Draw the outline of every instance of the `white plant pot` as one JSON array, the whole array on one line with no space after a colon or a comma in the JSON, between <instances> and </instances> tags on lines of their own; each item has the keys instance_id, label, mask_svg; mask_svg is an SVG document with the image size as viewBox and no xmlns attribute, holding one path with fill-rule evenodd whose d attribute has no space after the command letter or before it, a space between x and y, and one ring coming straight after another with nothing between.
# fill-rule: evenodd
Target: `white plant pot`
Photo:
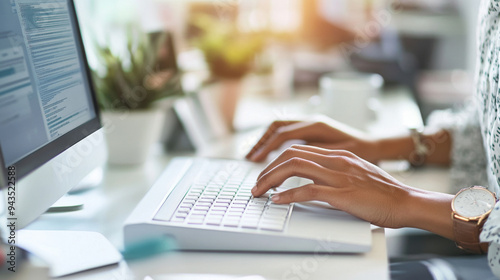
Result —
<instances>
[{"instance_id":1,"label":"white plant pot","mask_svg":"<svg viewBox=\"0 0 500 280\"><path fill-rule=\"evenodd\" d=\"M144 163L151 153L151 148L159 141L165 118L165 111L158 109L150 109L152 110L132 111L107 111L103 112L102 116L108 151L108 161L111 164L124 165L138 165Z\"/></svg>"}]
</instances>

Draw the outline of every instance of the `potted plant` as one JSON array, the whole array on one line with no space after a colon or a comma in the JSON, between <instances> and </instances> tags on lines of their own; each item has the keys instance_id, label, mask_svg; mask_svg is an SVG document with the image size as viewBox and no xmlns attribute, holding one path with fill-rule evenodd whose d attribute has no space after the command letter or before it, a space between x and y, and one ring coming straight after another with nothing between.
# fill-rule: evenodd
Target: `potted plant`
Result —
<instances>
[{"instance_id":1,"label":"potted plant","mask_svg":"<svg viewBox=\"0 0 500 280\"><path fill-rule=\"evenodd\" d=\"M146 34L129 32L127 38L127 47L125 53L118 55L113 53L108 46L97 46L98 53L104 65L103 71L94 71L94 80L96 85L98 102L103 112L103 118L108 147L110 163L131 165L143 163L149 154L151 146L158 141L162 130L169 98L182 95L182 91L179 74L174 70L159 70L157 57L167 37L152 41Z\"/></svg>"},{"instance_id":2,"label":"potted plant","mask_svg":"<svg viewBox=\"0 0 500 280\"><path fill-rule=\"evenodd\" d=\"M212 16L204 14L198 14L194 16L192 21L193 25L199 29L199 34L194 40L194 45L200 49L203 53L211 74L211 78L208 83L217 88L218 97L217 97L222 116L229 128L232 129L234 116L241 89L241 80L252 68L257 54L263 49L264 43L264 37L262 33L252 32L242 32L233 24L223 21L218 20Z\"/></svg>"}]
</instances>

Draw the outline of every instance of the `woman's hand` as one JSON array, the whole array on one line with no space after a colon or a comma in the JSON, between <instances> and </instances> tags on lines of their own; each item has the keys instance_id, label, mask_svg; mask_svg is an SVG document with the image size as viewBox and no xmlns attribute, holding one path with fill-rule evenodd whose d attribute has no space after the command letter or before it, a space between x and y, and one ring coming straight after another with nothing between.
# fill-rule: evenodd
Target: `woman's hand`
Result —
<instances>
[{"instance_id":1,"label":"woman's hand","mask_svg":"<svg viewBox=\"0 0 500 280\"><path fill-rule=\"evenodd\" d=\"M362 133L341 123L329 119L327 120L318 122L294 121L276 121L271 124L264 135L247 155L246 158L252 161L259 162L264 161L270 152L279 148L288 140L304 140L309 145L330 149L338 149L347 150L371 162L376 162L380 159L379 150L377 147L378 143L376 140L372 140Z\"/></svg>"},{"instance_id":2,"label":"woman's hand","mask_svg":"<svg viewBox=\"0 0 500 280\"><path fill-rule=\"evenodd\" d=\"M452 196L415 189L401 183L376 166L350 152L342 150L331 150L310 146L294 145L283 153L266 167L259 176L256 185L252 191L254 196L260 196L271 188L280 186L287 178L294 176L310 179L315 183L288 190L273 196L273 201L277 203L286 203L316 200L326 202L339 209L379 226L395 228L410 226L429 230L449 238L453 237L451 226L451 209L450 205Z\"/></svg>"},{"instance_id":3,"label":"woman's hand","mask_svg":"<svg viewBox=\"0 0 500 280\"><path fill-rule=\"evenodd\" d=\"M375 139L371 139L363 133L349 126L328 118L324 118L319 121L276 121L271 124L266 132L252 149L245 157L251 161L260 162L265 160L271 151L278 149L288 140L304 140L307 145L334 150L347 150L372 163L377 163L382 160L407 160L411 162L415 159L415 150L414 143L409 134L384 138ZM422 142L428 147L429 151L425 159L425 164L449 165L450 161L451 141L451 135L445 130L434 131L431 129L422 135L423 139Z\"/></svg>"}]
</instances>

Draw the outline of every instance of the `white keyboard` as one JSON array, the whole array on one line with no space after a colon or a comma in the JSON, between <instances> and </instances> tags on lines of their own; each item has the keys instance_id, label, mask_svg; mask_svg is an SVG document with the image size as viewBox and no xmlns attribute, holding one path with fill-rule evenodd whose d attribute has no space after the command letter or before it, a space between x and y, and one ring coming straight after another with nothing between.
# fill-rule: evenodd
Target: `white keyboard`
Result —
<instances>
[{"instance_id":1,"label":"white keyboard","mask_svg":"<svg viewBox=\"0 0 500 280\"><path fill-rule=\"evenodd\" d=\"M289 204L285 205L272 203L270 194L256 198L251 195L251 190L255 185L260 169L251 168L251 164L246 164L238 161L224 163L214 162L203 166L182 193L172 195L172 199L167 199L160 208L154 218L155 220L168 221L178 225L195 226L205 226L225 228L241 228L250 230L283 231L288 220L293 205Z\"/></svg>"}]
</instances>

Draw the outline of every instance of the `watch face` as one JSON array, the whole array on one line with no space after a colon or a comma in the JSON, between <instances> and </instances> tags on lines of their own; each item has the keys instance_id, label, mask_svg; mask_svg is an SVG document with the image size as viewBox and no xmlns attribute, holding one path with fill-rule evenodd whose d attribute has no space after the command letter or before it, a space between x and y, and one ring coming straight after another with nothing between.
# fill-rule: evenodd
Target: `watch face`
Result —
<instances>
[{"instance_id":1,"label":"watch face","mask_svg":"<svg viewBox=\"0 0 500 280\"><path fill-rule=\"evenodd\" d=\"M464 217L469 218L481 216L489 211L494 207L495 203L495 197L488 191L484 189L474 188L470 188L472 189L467 189L458 193L454 200L453 206L457 214Z\"/></svg>"}]
</instances>

